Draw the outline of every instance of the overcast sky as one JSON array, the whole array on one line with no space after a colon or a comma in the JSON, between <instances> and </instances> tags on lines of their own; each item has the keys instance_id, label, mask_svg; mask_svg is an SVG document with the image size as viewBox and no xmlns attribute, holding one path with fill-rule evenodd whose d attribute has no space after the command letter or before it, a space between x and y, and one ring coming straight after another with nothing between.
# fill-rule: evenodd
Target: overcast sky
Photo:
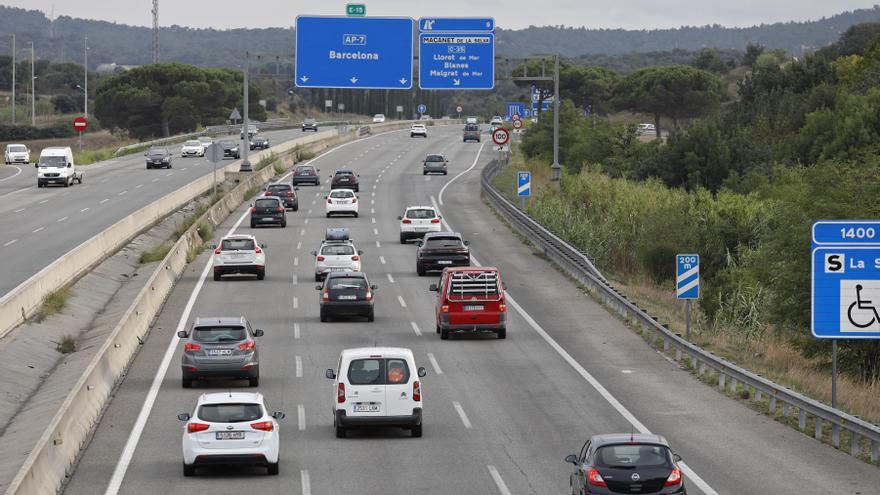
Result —
<instances>
[{"instance_id":1,"label":"overcast sky","mask_svg":"<svg viewBox=\"0 0 880 495\"><path fill-rule=\"evenodd\" d=\"M494 16L499 27L513 29L536 25L564 25L577 27L643 29L678 27L684 25L720 24L726 26L748 26L765 23L812 20L847 10L872 7L879 0L593 0L373 0L365 2L338 0L323 1L305 0L248 0L244 2L229 0L160 0L160 24L206 28L283 27L292 25L297 14L344 14L345 3L367 3L367 15L432 16ZM152 24L151 12L152 0L5 0L2 4L31 9L39 9L49 14L54 6L55 14L144 26Z\"/></svg>"}]
</instances>

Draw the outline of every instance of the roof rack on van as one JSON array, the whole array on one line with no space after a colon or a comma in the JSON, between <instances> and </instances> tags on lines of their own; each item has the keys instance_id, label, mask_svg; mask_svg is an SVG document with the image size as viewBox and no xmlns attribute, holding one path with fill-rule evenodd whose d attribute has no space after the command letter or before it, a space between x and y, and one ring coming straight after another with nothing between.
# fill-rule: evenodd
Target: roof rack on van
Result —
<instances>
[{"instance_id":1,"label":"roof rack on van","mask_svg":"<svg viewBox=\"0 0 880 495\"><path fill-rule=\"evenodd\" d=\"M453 272L450 279L450 295L457 295L461 297L468 295L482 295L487 296L500 294L497 273L494 271L484 271L480 272L469 271L465 272Z\"/></svg>"}]
</instances>

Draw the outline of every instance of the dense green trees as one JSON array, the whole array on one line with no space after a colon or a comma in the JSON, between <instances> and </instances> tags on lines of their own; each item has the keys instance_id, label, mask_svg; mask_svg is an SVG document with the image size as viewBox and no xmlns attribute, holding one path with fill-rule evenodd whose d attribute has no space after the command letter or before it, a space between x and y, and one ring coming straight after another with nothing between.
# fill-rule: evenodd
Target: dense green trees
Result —
<instances>
[{"instance_id":1,"label":"dense green trees","mask_svg":"<svg viewBox=\"0 0 880 495\"><path fill-rule=\"evenodd\" d=\"M238 71L223 69L202 69L182 64L168 63L144 66L123 73L108 79L97 91L95 113L103 126L124 129L134 137L143 138L154 136L163 136L195 130L197 125L223 124L234 107L242 108L242 74ZM251 84L249 91L249 118L256 120L265 120L265 109L259 105L260 90Z\"/></svg>"}]
</instances>

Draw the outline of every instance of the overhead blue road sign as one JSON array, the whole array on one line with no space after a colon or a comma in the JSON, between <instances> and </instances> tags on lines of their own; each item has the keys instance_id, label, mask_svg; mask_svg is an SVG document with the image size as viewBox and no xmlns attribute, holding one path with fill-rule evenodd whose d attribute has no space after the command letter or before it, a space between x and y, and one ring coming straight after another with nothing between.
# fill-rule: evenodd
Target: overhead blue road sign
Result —
<instances>
[{"instance_id":1,"label":"overhead blue road sign","mask_svg":"<svg viewBox=\"0 0 880 495\"><path fill-rule=\"evenodd\" d=\"M514 115L518 115L521 117L528 117L525 103L517 102L507 102L507 111L506 120L512 120Z\"/></svg>"},{"instance_id":2,"label":"overhead blue road sign","mask_svg":"<svg viewBox=\"0 0 880 495\"><path fill-rule=\"evenodd\" d=\"M494 18L422 18L419 22L419 86L423 89L479 89L488 90L494 88Z\"/></svg>"},{"instance_id":3,"label":"overhead blue road sign","mask_svg":"<svg viewBox=\"0 0 880 495\"><path fill-rule=\"evenodd\" d=\"M493 18L421 18L419 21L419 32L457 32L461 33L474 32L494 32L495 26Z\"/></svg>"},{"instance_id":4,"label":"overhead blue road sign","mask_svg":"<svg viewBox=\"0 0 880 495\"><path fill-rule=\"evenodd\" d=\"M553 106L553 98L552 93L550 96L546 96L546 91L544 99L541 102L541 109L539 113L538 108L538 103L540 99L540 94L542 90L539 89L533 85L531 88L531 93L532 105L531 103L532 114L535 115L550 110Z\"/></svg>"},{"instance_id":5,"label":"overhead blue road sign","mask_svg":"<svg viewBox=\"0 0 880 495\"><path fill-rule=\"evenodd\" d=\"M522 171L517 173L517 195L520 197L529 197L531 194L531 172L526 171Z\"/></svg>"},{"instance_id":6,"label":"overhead blue road sign","mask_svg":"<svg viewBox=\"0 0 880 495\"><path fill-rule=\"evenodd\" d=\"M699 255L695 254L678 254L676 257L676 294L678 299L699 299L700 289L699 266Z\"/></svg>"},{"instance_id":7,"label":"overhead blue road sign","mask_svg":"<svg viewBox=\"0 0 880 495\"><path fill-rule=\"evenodd\" d=\"M296 20L296 43L295 82L298 87L313 88L405 89L412 88L413 58L412 40L413 32L413 20L408 18L351 17L336 16L298 16Z\"/></svg>"},{"instance_id":8,"label":"overhead blue road sign","mask_svg":"<svg viewBox=\"0 0 880 495\"><path fill-rule=\"evenodd\" d=\"M425 113L427 109L425 104L419 104L417 108L418 113L423 114Z\"/></svg>"},{"instance_id":9,"label":"overhead blue road sign","mask_svg":"<svg viewBox=\"0 0 880 495\"><path fill-rule=\"evenodd\" d=\"M811 333L818 338L843 339L880 339L880 221L822 221L814 223L811 259Z\"/></svg>"}]
</instances>

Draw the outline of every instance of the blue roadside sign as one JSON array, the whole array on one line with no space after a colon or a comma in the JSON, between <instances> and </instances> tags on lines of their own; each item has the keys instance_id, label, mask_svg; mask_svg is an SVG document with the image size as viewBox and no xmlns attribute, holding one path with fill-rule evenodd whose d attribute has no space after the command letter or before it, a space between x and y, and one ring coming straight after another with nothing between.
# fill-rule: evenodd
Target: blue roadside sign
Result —
<instances>
[{"instance_id":1,"label":"blue roadside sign","mask_svg":"<svg viewBox=\"0 0 880 495\"><path fill-rule=\"evenodd\" d=\"M412 38L413 34L413 22L412 18L381 17L297 16L296 21L295 83L298 87L313 88L407 89L412 88L413 60Z\"/></svg>"},{"instance_id":2,"label":"blue roadside sign","mask_svg":"<svg viewBox=\"0 0 880 495\"><path fill-rule=\"evenodd\" d=\"M525 171L520 171L517 175L517 195L520 197L530 197L531 193L531 172Z\"/></svg>"},{"instance_id":3,"label":"blue roadside sign","mask_svg":"<svg viewBox=\"0 0 880 495\"><path fill-rule=\"evenodd\" d=\"M880 221L820 221L815 223L812 230L811 271L811 330L814 337L834 339L880 339L880 238Z\"/></svg>"},{"instance_id":4,"label":"blue roadside sign","mask_svg":"<svg viewBox=\"0 0 880 495\"><path fill-rule=\"evenodd\" d=\"M427 109L425 104L419 104L417 108L418 113L423 114L425 113Z\"/></svg>"},{"instance_id":5,"label":"blue roadside sign","mask_svg":"<svg viewBox=\"0 0 880 495\"><path fill-rule=\"evenodd\" d=\"M424 89L479 89L488 90L494 88L494 20L490 18L421 18L419 22L419 88Z\"/></svg>"},{"instance_id":6,"label":"blue roadside sign","mask_svg":"<svg viewBox=\"0 0 880 495\"><path fill-rule=\"evenodd\" d=\"M699 299L700 290L699 263L700 257L696 254L677 254L676 259L676 295L678 299Z\"/></svg>"},{"instance_id":7,"label":"blue roadside sign","mask_svg":"<svg viewBox=\"0 0 880 495\"><path fill-rule=\"evenodd\" d=\"M514 115L518 115L521 117L528 117L525 103L517 102L507 102L507 111L506 120L512 120Z\"/></svg>"}]
</instances>

